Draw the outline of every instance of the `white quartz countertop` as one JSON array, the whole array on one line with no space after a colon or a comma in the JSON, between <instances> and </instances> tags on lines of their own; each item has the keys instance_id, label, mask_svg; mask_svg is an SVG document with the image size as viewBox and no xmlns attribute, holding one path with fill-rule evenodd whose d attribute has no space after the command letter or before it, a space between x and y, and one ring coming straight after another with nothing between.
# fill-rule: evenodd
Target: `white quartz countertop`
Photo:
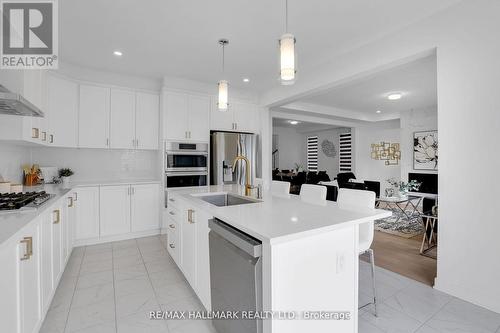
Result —
<instances>
[{"instance_id":1,"label":"white quartz countertop","mask_svg":"<svg viewBox=\"0 0 500 333\"><path fill-rule=\"evenodd\" d=\"M239 186L206 186L207 187L171 189L167 191L173 195L177 195L188 201L194 206L207 212L211 215L262 241L274 244L333 230L391 216L391 211L376 209L357 209L350 207L341 207L336 202L328 201L312 203L302 201L300 197L295 195L283 196L274 196L269 192L264 192L262 201L257 203L220 207L211 204L201 199L199 195L221 193L233 193L241 195L244 189Z\"/></svg>"}]
</instances>

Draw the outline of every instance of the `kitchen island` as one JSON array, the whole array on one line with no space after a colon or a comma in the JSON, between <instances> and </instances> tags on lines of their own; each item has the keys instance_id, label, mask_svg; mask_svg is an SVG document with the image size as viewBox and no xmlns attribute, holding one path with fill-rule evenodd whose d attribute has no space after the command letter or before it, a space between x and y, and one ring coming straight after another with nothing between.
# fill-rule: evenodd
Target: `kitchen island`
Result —
<instances>
[{"instance_id":1,"label":"kitchen island","mask_svg":"<svg viewBox=\"0 0 500 333\"><path fill-rule=\"evenodd\" d=\"M231 193L242 196L244 189L238 186L209 186L203 187L168 190L167 229L169 233L169 251L206 308L212 311L210 300L209 264L208 233L208 220L214 218L262 242L262 296L262 310L281 319L263 321L263 332L357 332L358 286L358 224L389 216L390 212L374 209L355 209L347 207L339 207L338 203L328 201L312 203L302 201L297 195L274 196L267 192L263 193L263 199L256 202L220 207L204 200L210 195ZM196 230L188 231L196 226Z\"/></svg>"}]
</instances>

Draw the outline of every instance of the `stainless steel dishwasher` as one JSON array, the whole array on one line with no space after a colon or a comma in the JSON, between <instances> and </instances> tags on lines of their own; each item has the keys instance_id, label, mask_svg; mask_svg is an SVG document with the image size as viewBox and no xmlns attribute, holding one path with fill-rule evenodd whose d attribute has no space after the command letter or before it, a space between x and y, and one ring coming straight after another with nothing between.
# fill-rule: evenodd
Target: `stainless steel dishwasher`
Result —
<instances>
[{"instance_id":1,"label":"stainless steel dishwasher","mask_svg":"<svg viewBox=\"0 0 500 333\"><path fill-rule=\"evenodd\" d=\"M210 262L211 294L212 311L238 311L241 317L241 311L262 311L262 262L261 258L262 246L260 241L217 219L209 220L209 240ZM235 320L227 320L217 319L212 322L218 333L262 333L262 320L242 319Z\"/></svg>"}]
</instances>

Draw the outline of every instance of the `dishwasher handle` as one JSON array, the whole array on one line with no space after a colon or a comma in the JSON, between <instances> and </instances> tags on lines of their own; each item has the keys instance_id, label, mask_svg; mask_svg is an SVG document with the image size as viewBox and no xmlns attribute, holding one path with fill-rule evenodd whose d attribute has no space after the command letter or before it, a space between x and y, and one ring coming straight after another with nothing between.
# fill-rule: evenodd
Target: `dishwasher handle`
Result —
<instances>
[{"instance_id":1,"label":"dishwasher handle","mask_svg":"<svg viewBox=\"0 0 500 333\"><path fill-rule=\"evenodd\" d=\"M259 258L262 254L262 243L258 240L251 236L239 230L216 218L209 220L209 228L215 233L227 241L248 254L254 258Z\"/></svg>"}]
</instances>

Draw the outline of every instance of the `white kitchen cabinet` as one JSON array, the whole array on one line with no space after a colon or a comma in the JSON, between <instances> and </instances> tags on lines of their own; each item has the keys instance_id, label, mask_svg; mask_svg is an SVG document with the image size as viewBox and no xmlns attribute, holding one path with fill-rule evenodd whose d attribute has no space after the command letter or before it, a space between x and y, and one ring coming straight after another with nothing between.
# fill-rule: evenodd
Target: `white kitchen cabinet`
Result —
<instances>
[{"instance_id":1,"label":"white kitchen cabinet","mask_svg":"<svg viewBox=\"0 0 500 333\"><path fill-rule=\"evenodd\" d=\"M19 302L18 297L18 287L19 283L18 270L19 261L18 252L18 246L17 239L5 244L0 250L0 267L2 267L2 274L0 274L0 288L1 292L0 303L0 308L1 328L2 332L19 332L18 328L19 324L18 319L18 306Z\"/></svg>"},{"instance_id":2,"label":"white kitchen cabinet","mask_svg":"<svg viewBox=\"0 0 500 333\"><path fill-rule=\"evenodd\" d=\"M137 92L136 97L135 126L136 149L147 149L154 150L158 149L159 144L159 96L156 94Z\"/></svg>"},{"instance_id":3,"label":"white kitchen cabinet","mask_svg":"<svg viewBox=\"0 0 500 333\"><path fill-rule=\"evenodd\" d=\"M50 217L51 221L52 239L52 273L53 285L56 286L63 271L63 233L62 226L65 221L63 221L63 213L62 209L59 205L55 205L51 211Z\"/></svg>"},{"instance_id":4,"label":"white kitchen cabinet","mask_svg":"<svg viewBox=\"0 0 500 333\"><path fill-rule=\"evenodd\" d=\"M209 137L210 98L208 96L191 94L174 92L164 92L164 113L165 117L164 121L165 135L165 139L169 140L192 141L208 141Z\"/></svg>"},{"instance_id":5,"label":"white kitchen cabinet","mask_svg":"<svg viewBox=\"0 0 500 333\"><path fill-rule=\"evenodd\" d=\"M202 141L209 142L209 126L208 128L210 109L210 98L207 96L190 95L188 100L189 106L188 122L189 126L189 139L195 141Z\"/></svg>"},{"instance_id":6,"label":"white kitchen cabinet","mask_svg":"<svg viewBox=\"0 0 500 333\"><path fill-rule=\"evenodd\" d=\"M19 298L20 332L33 333L41 319L40 298L40 288L39 279L40 265L39 258L40 254L39 239L39 220L29 226L22 234L19 238L19 242L17 246L19 281L18 287L19 293ZM9 288L15 288L14 285Z\"/></svg>"},{"instance_id":7,"label":"white kitchen cabinet","mask_svg":"<svg viewBox=\"0 0 500 333\"><path fill-rule=\"evenodd\" d=\"M79 124L78 128L79 138L79 147L84 148L109 148L109 134L110 96L110 89L105 87L86 85L82 84L80 87L79 114Z\"/></svg>"},{"instance_id":8,"label":"white kitchen cabinet","mask_svg":"<svg viewBox=\"0 0 500 333\"><path fill-rule=\"evenodd\" d=\"M102 237L129 233L131 229L130 220L130 207L131 189L129 185L119 185L115 186L100 186L100 236Z\"/></svg>"},{"instance_id":9,"label":"white kitchen cabinet","mask_svg":"<svg viewBox=\"0 0 500 333\"><path fill-rule=\"evenodd\" d=\"M163 97L165 132L164 130L165 139L170 140L184 140L188 138L188 123L189 119L188 112L188 95L184 93L170 92L164 92Z\"/></svg>"},{"instance_id":10,"label":"white kitchen cabinet","mask_svg":"<svg viewBox=\"0 0 500 333\"><path fill-rule=\"evenodd\" d=\"M71 80L51 75L47 75L47 96L48 124L48 128L43 131L48 136L46 140L49 145L60 147L72 147L76 148L78 145L78 110L79 88L78 83Z\"/></svg>"},{"instance_id":11,"label":"white kitchen cabinet","mask_svg":"<svg viewBox=\"0 0 500 333\"><path fill-rule=\"evenodd\" d=\"M159 212L160 214L159 201L159 188L158 184L140 184L136 185L131 185L130 189L131 193L131 231L133 232L160 229L160 219Z\"/></svg>"},{"instance_id":12,"label":"white kitchen cabinet","mask_svg":"<svg viewBox=\"0 0 500 333\"><path fill-rule=\"evenodd\" d=\"M258 107L254 104L237 101L231 101L227 111L219 111L216 104L215 98L212 103L212 107L210 117L210 130L218 130L253 133L260 133L260 117L258 111Z\"/></svg>"},{"instance_id":13,"label":"white kitchen cabinet","mask_svg":"<svg viewBox=\"0 0 500 333\"><path fill-rule=\"evenodd\" d=\"M131 149L135 148L135 107L136 103L134 91L118 89L111 89L110 101L110 147L117 149Z\"/></svg>"},{"instance_id":14,"label":"white kitchen cabinet","mask_svg":"<svg viewBox=\"0 0 500 333\"><path fill-rule=\"evenodd\" d=\"M208 235L209 233L208 220L213 218L210 214L198 209L195 214L196 232L196 288L197 294L202 303L209 312L211 309L211 296L210 273L209 248L209 240Z\"/></svg>"},{"instance_id":15,"label":"white kitchen cabinet","mask_svg":"<svg viewBox=\"0 0 500 333\"><path fill-rule=\"evenodd\" d=\"M56 287L52 275L53 271L52 262L52 232L53 226L52 215L49 211L40 216L40 275L41 297L41 303L42 313L50 307L51 297Z\"/></svg>"},{"instance_id":16,"label":"white kitchen cabinet","mask_svg":"<svg viewBox=\"0 0 500 333\"><path fill-rule=\"evenodd\" d=\"M181 246L182 266L181 268L186 278L191 285L195 290L196 286L196 213L195 209L185 207L183 214L183 220L181 226L181 239L182 237Z\"/></svg>"},{"instance_id":17,"label":"white kitchen cabinet","mask_svg":"<svg viewBox=\"0 0 500 333\"><path fill-rule=\"evenodd\" d=\"M99 187L80 187L75 190L76 216L75 240L82 242L87 239L97 239L99 235Z\"/></svg>"}]
</instances>

